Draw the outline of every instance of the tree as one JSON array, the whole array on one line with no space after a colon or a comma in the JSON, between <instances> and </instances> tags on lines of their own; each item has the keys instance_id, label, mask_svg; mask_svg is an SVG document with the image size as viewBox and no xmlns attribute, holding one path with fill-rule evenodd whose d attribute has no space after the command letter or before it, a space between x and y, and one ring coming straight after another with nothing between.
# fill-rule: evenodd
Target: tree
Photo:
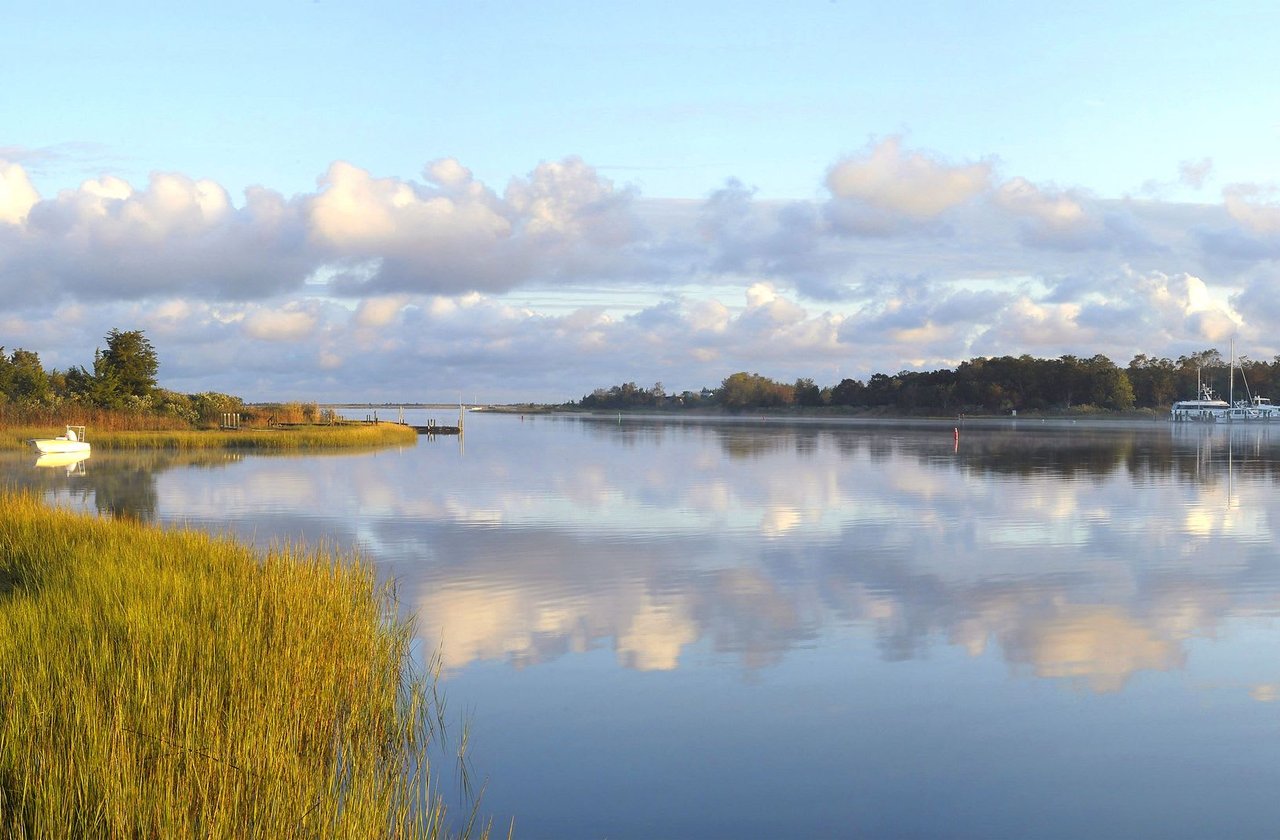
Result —
<instances>
[{"instance_id":1,"label":"tree","mask_svg":"<svg viewBox=\"0 0 1280 840\"><path fill-rule=\"evenodd\" d=\"M106 337L107 348L95 361L95 376L106 375L117 385L121 396L145 398L151 395L157 384L158 360L154 348L141 330L123 331L112 329Z\"/></svg>"},{"instance_id":2,"label":"tree","mask_svg":"<svg viewBox=\"0 0 1280 840\"><path fill-rule=\"evenodd\" d=\"M37 353L21 349L15 349L10 359L11 370L10 389L9 394L13 399L31 403L39 403L49 396L50 389L48 375L44 370Z\"/></svg>"},{"instance_id":3,"label":"tree","mask_svg":"<svg viewBox=\"0 0 1280 840\"><path fill-rule=\"evenodd\" d=\"M1118 367L1108 358L1100 354L1090 359L1090 371L1092 378L1090 397L1094 405L1112 410L1127 410L1133 408L1135 403L1135 395L1129 379L1123 370Z\"/></svg>"},{"instance_id":4,"label":"tree","mask_svg":"<svg viewBox=\"0 0 1280 840\"><path fill-rule=\"evenodd\" d=\"M792 386L785 385L756 373L737 372L723 380L720 392L720 401L722 406L735 410L744 408L767 407L777 407L791 404L794 399L794 390Z\"/></svg>"},{"instance_id":5,"label":"tree","mask_svg":"<svg viewBox=\"0 0 1280 840\"><path fill-rule=\"evenodd\" d=\"M798 378L793 386L795 402L799 405L809 407L819 406L823 405L822 393L820 389L811 378Z\"/></svg>"},{"instance_id":6,"label":"tree","mask_svg":"<svg viewBox=\"0 0 1280 840\"><path fill-rule=\"evenodd\" d=\"M1177 370L1173 361L1167 358L1153 358L1139 353L1129 364L1127 372L1135 397L1135 402L1138 406L1151 408L1167 406L1173 402L1177 395Z\"/></svg>"},{"instance_id":7,"label":"tree","mask_svg":"<svg viewBox=\"0 0 1280 840\"><path fill-rule=\"evenodd\" d=\"M852 406L861 404L866 385L861 381L847 378L840 381L832 390L830 401L832 405Z\"/></svg>"},{"instance_id":8,"label":"tree","mask_svg":"<svg viewBox=\"0 0 1280 840\"><path fill-rule=\"evenodd\" d=\"M9 360L5 355L3 346L0 346L0 403L5 402L12 394L13 366Z\"/></svg>"}]
</instances>

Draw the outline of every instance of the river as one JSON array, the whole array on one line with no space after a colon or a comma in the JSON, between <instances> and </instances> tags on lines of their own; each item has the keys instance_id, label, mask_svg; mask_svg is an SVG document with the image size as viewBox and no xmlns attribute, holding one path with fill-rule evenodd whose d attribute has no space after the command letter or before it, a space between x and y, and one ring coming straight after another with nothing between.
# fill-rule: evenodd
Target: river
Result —
<instances>
[{"instance_id":1,"label":"river","mask_svg":"<svg viewBox=\"0 0 1280 840\"><path fill-rule=\"evenodd\" d=\"M417 620L420 652L440 658L449 721L468 720L470 766L485 786L481 811L519 838L994 837L1274 837L1280 816L1280 557L1272 525L1280 514L1280 428L1032 421L888 424L471 414L463 437L420 438L417 447L325 455L97 453L78 466L37 469L28 453L0 456L0 475L61 505L231 533L261 545L300 540L358 552L394 581L400 602Z\"/></svg>"}]
</instances>

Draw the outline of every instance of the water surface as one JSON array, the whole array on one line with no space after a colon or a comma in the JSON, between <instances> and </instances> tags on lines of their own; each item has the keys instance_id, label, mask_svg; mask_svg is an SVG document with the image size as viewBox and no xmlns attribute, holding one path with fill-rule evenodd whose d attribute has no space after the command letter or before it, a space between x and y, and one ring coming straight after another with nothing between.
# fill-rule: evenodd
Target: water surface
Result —
<instances>
[{"instance_id":1,"label":"water surface","mask_svg":"<svg viewBox=\"0 0 1280 840\"><path fill-rule=\"evenodd\" d=\"M1280 820L1280 657L1280 557L1275 548L1280 429L1016 422L954 426L558 418L471 414L464 438L423 438L415 448L321 455L98 453L77 468L37 469L25 453L0 460L7 481L37 487L62 505L233 532L260 544L301 539L357 550L395 579L402 604L417 615L422 649L440 655L451 716L471 720L472 762L488 780L483 809L523 838L910 837L1272 837Z\"/></svg>"}]
</instances>

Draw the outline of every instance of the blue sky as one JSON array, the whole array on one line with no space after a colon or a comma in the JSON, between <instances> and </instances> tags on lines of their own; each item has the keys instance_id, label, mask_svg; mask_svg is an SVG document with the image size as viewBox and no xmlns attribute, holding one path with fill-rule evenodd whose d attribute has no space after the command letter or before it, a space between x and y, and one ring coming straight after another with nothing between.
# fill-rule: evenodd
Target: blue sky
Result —
<instances>
[{"instance_id":1,"label":"blue sky","mask_svg":"<svg viewBox=\"0 0 1280 840\"><path fill-rule=\"evenodd\" d=\"M228 3L196 8L55 3L10 10L0 72L6 95L0 151L0 345L37 350L48 365L86 364L110 327L146 329L160 353L162 383L182 391L222 390L257 399L429 399L469 387L495 399L560 400L625 380L695 389L742 369L833 385L840 377L953 364L972 355L1106 353L1122 365L1137 352L1173 355L1236 339L1255 358L1280 353L1271 291L1280 233L1274 166L1280 119L1271 43L1279 14L1266 4L804 3Z\"/></svg>"}]
</instances>

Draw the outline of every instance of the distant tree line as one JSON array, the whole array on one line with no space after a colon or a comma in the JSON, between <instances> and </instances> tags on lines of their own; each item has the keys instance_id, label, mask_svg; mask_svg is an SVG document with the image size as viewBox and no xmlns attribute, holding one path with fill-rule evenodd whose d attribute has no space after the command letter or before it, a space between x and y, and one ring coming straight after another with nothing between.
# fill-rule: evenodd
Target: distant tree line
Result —
<instances>
[{"instance_id":1,"label":"distant tree line","mask_svg":"<svg viewBox=\"0 0 1280 840\"><path fill-rule=\"evenodd\" d=\"M660 382L648 390L632 382L594 391L572 405L589 409L659 408L668 409L716 407L732 410L789 407L837 407L890 410L902 413L1003 413L1013 411L1167 409L1175 400L1195 398L1199 381L1225 398L1230 388L1230 366L1215 348L1172 359L1138 355L1123 369L1101 354L1086 358L1067 355L1051 359L1035 358L1030 355L974 358L953 369L873 374L868 380L844 379L832 386L820 387L810 377L783 384L757 373L737 372L724 379L719 388L668 395ZM1277 394L1280 387L1280 355L1269 362L1239 359L1234 396Z\"/></svg>"},{"instance_id":2,"label":"distant tree line","mask_svg":"<svg viewBox=\"0 0 1280 840\"><path fill-rule=\"evenodd\" d=\"M73 366L65 370L45 369L37 352L19 348L8 353L0 346L0 407L6 416L27 417L67 411L74 408L165 415L194 425L215 420L223 413L239 411L245 407L241 398L215 392L187 395L156 387L159 364L157 353L143 331L112 329L105 337L106 346L95 351L92 368Z\"/></svg>"}]
</instances>

